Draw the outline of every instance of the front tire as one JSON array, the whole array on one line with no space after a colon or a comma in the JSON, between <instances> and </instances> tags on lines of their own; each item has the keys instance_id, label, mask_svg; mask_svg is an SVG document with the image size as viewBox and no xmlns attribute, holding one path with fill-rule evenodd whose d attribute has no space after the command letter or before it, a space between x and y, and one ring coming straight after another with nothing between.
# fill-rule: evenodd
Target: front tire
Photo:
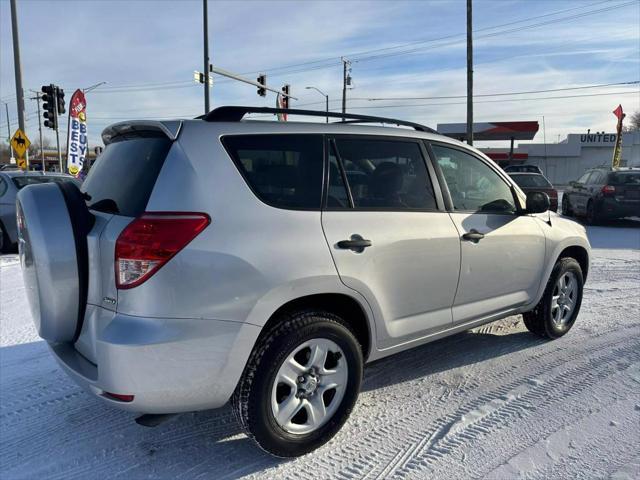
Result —
<instances>
[{"instance_id":1,"label":"front tire","mask_svg":"<svg viewBox=\"0 0 640 480\"><path fill-rule=\"evenodd\" d=\"M524 323L528 330L540 336L550 339L555 339L564 335L572 328L579 312L582 300L584 279L581 268L578 262L572 258L561 258L556 264L553 269L542 298L533 310L523 314Z\"/></svg>"},{"instance_id":2,"label":"front tire","mask_svg":"<svg viewBox=\"0 0 640 480\"><path fill-rule=\"evenodd\" d=\"M265 451L279 457L296 457L316 449L331 439L340 429L350 415L358 396L362 379L363 361L361 349L353 333L339 316L320 311L304 311L285 316L260 340L252 353L232 400L235 414L246 433Z\"/></svg>"},{"instance_id":3,"label":"front tire","mask_svg":"<svg viewBox=\"0 0 640 480\"><path fill-rule=\"evenodd\" d=\"M585 220L588 225L598 225L601 220L598 210L594 202L590 200L587 205L586 214Z\"/></svg>"}]
</instances>

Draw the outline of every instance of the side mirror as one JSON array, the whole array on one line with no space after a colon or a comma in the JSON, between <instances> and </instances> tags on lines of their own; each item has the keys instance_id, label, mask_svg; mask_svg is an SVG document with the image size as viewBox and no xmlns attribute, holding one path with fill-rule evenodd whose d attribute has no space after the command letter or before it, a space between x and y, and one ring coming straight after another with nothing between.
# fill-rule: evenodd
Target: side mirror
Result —
<instances>
[{"instance_id":1,"label":"side mirror","mask_svg":"<svg viewBox=\"0 0 640 480\"><path fill-rule=\"evenodd\" d=\"M536 213L542 213L547 211L550 207L550 201L549 197L546 193L542 192L534 192L536 191L527 193L526 204L526 212L531 214Z\"/></svg>"}]
</instances>

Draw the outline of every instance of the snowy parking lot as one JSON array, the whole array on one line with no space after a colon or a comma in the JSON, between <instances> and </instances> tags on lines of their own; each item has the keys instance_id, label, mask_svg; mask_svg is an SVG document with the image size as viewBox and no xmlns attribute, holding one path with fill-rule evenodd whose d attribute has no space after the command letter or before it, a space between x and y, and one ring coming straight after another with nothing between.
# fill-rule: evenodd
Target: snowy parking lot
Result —
<instances>
[{"instance_id":1,"label":"snowy parking lot","mask_svg":"<svg viewBox=\"0 0 640 480\"><path fill-rule=\"evenodd\" d=\"M317 451L296 460L278 460L263 453L239 431L228 408L181 415L153 429L134 424L134 414L113 410L80 389L60 370L33 328L25 297L17 255L0 256L0 478L294 478L324 479L329 478L596 478L640 479L640 228L633 221L587 229L594 250L581 312L571 333L552 343L529 334L516 316L367 365L362 393L351 419L334 440Z\"/></svg>"}]
</instances>

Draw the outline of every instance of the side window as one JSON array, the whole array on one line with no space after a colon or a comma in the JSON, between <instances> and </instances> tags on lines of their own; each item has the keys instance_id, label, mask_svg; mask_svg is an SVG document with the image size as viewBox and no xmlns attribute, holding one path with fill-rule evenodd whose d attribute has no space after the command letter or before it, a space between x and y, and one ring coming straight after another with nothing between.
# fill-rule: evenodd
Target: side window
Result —
<instances>
[{"instance_id":1,"label":"side window","mask_svg":"<svg viewBox=\"0 0 640 480\"><path fill-rule=\"evenodd\" d=\"M453 202L454 210L502 213L510 213L516 210L512 193L508 184L492 169L478 158L456 149L436 145L432 145L438 163L443 172Z\"/></svg>"},{"instance_id":2,"label":"side window","mask_svg":"<svg viewBox=\"0 0 640 480\"><path fill-rule=\"evenodd\" d=\"M389 140L364 137L366 138L337 138L336 142L355 208L362 208L400 210L433 210L437 208L432 185L429 179L425 161L418 142Z\"/></svg>"},{"instance_id":3,"label":"side window","mask_svg":"<svg viewBox=\"0 0 640 480\"><path fill-rule=\"evenodd\" d=\"M222 141L228 152L252 189L261 200L271 205L282 208L309 209L320 209L322 188L323 158L323 137L319 135L241 135L224 137Z\"/></svg>"},{"instance_id":4,"label":"side window","mask_svg":"<svg viewBox=\"0 0 640 480\"><path fill-rule=\"evenodd\" d=\"M576 181L581 184L586 184L588 179L592 172L590 171L588 171L580 177L580 178Z\"/></svg>"},{"instance_id":5,"label":"side window","mask_svg":"<svg viewBox=\"0 0 640 480\"><path fill-rule=\"evenodd\" d=\"M8 186L7 183L4 178L0 177L0 197L4 195L7 190Z\"/></svg>"},{"instance_id":6,"label":"side window","mask_svg":"<svg viewBox=\"0 0 640 480\"><path fill-rule=\"evenodd\" d=\"M588 180L588 184L597 184L604 183L601 181L605 178L603 172L599 171L594 171Z\"/></svg>"}]
</instances>

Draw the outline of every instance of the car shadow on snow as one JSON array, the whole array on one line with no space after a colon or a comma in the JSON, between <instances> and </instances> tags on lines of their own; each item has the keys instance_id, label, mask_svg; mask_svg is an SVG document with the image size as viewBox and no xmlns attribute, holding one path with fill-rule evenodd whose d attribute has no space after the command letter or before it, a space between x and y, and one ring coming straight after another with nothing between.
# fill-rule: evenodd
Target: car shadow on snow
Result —
<instances>
[{"instance_id":1,"label":"car shadow on snow","mask_svg":"<svg viewBox=\"0 0 640 480\"><path fill-rule=\"evenodd\" d=\"M95 461L96 451L110 451L109 458L99 465L112 476L118 471L131 478L156 474L164 477L197 476L215 473L217 478L234 478L255 473L288 461L271 457L256 447L240 430L229 406L214 410L182 414L154 428L145 428L134 423L135 415L108 407L73 384L56 366L43 342L0 348L2 375L0 395L4 415L0 416L0 426L12 439L1 448L2 470L17 473L11 467L19 468L18 458L40 458L39 474L61 469ZM420 378L428 379L437 373L500 357L546 343L534 335L524 332L502 335L469 331L409 350L375 362L365 368L363 391L370 392L395 384ZM40 454L40 444L32 440L39 435L47 437L41 441L56 446L44 460ZM33 418L17 419L11 409L20 412L26 409L41 419L35 423ZM31 405L33 398L40 398L36 405Z\"/></svg>"}]
</instances>

